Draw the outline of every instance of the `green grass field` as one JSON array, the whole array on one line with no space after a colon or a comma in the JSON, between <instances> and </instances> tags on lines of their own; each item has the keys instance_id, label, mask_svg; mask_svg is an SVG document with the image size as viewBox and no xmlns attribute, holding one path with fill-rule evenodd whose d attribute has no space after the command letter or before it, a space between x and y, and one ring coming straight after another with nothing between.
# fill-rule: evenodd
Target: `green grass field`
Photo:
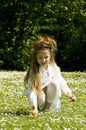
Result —
<instances>
[{"instance_id":1,"label":"green grass field","mask_svg":"<svg viewBox=\"0 0 86 130\"><path fill-rule=\"evenodd\" d=\"M76 72L62 72L63 77L65 78L68 83L68 84L73 91L77 98L76 102L70 102L70 101L67 96L62 93L61 102L61 110L57 113L50 113L48 112L44 113L40 113L38 116L34 117L33 117L29 115L30 107L28 103L28 101L26 97L22 96L22 94L24 90L23 84L23 80L25 73L26 72L8 71L0 71L0 130L86 130L86 73Z\"/></svg>"}]
</instances>

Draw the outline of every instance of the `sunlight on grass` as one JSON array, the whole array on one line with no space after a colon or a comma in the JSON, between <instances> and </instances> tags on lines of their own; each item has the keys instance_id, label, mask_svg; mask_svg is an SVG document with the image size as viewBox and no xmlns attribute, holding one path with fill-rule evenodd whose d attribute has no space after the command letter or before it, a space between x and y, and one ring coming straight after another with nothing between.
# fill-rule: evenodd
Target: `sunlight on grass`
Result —
<instances>
[{"instance_id":1,"label":"sunlight on grass","mask_svg":"<svg viewBox=\"0 0 86 130\"><path fill-rule=\"evenodd\" d=\"M65 79L66 79L68 84L72 89L77 98L76 102L70 102L70 100L63 94L62 93L61 102L62 106L60 111L57 113L51 113L49 112L41 113L36 117L29 116L30 108L29 104L28 103L27 98L22 96L23 91L24 89L23 84L23 80L25 73L26 72L9 71L3 72L5 71L1 71L0 74L0 130L86 130L86 73L77 72L73 72L67 73L69 72L63 72L62 74Z\"/></svg>"}]
</instances>

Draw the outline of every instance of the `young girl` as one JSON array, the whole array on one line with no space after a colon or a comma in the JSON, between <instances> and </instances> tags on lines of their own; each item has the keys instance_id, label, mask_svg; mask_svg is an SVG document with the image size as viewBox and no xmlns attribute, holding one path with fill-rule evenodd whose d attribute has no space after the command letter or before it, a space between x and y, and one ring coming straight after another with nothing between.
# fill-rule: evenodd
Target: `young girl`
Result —
<instances>
[{"instance_id":1,"label":"young girl","mask_svg":"<svg viewBox=\"0 0 86 130\"><path fill-rule=\"evenodd\" d=\"M60 108L60 102L61 90L73 101L75 100L75 96L73 95L71 90L68 86L66 82L62 76L60 70L60 69L56 64L54 59L55 55L56 48L57 48L55 40L50 37L46 36L38 36L34 43L32 57L31 65L27 72L26 76L25 77L25 84L26 88L24 92L24 95L26 95L30 104L32 107L32 112L33 116L35 113L37 116L39 110L40 111L45 111L46 109L49 111L54 112L59 110Z\"/></svg>"}]
</instances>

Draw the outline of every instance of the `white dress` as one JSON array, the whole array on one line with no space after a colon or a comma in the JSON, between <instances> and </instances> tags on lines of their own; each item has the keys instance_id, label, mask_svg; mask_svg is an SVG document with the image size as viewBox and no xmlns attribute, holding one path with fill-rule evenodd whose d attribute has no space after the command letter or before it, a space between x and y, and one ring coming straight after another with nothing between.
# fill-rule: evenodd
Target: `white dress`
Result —
<instances>
[{"instance_id":1,"label":"white dress","mask_svg":"<svg viewBox=\"0 0 86 130\"><path fill-rule=\"evenodd\" d=\"M32 83L31 79L28 79L28 85L27 90L26 88L23 95L27 96L28 98L28 100L31 106L36 106L36 107L38 106L40 110L42 110L44 106L45 100L49 103L51 103L51 105L49 109L49 111L54 112L59 110L60 109L60 105L61 89L66 95L68 95L66 94L71 92L71 90L68 86L66 82L63 77L62 78L61 72L59 68L56 64L49 64L48 67L48 69L46 70L40 67L39 70L40 75L41 79L42 90L43 89L46 87L47 87L47 91L45 95L44 91L40 97L36 95L36 93L31 89Z\"/></svg>"}]
</instances>

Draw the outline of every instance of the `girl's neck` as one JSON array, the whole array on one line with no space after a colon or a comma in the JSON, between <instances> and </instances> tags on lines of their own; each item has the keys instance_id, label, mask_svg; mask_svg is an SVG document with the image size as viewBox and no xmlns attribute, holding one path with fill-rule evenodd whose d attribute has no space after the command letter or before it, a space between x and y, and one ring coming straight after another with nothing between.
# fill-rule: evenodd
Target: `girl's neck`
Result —
<instances>
[{"instance_id":1,"label":"girl's neck","mask_svg":"<svg viewBox=\"0 0 86 130\"><path fill-rule=\"evenodd\" d=\"M46 66L40 66L40 68L42 68L46 70L48 69L48 65Z\"/></svg>"}]
</instances>

